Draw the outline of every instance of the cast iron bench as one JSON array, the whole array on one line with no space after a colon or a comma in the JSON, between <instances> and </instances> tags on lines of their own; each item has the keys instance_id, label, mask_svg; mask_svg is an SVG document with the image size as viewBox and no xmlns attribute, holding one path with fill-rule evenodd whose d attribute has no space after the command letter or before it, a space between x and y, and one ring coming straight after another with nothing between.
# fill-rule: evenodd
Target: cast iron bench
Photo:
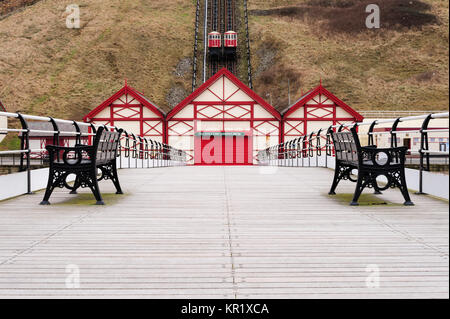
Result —
<instances>
[{"instance_id":1,"label":"cast iron bench","mask_svg":"<svg viewBox=\"0 0 450 319\"><path fill-rule=\"evenodd\" d=\"M77 144L75 147L66 147L50 145L46 146L49 154L49 161L50 165L48 182L45 195L41 205L49 205L49 199L53 191L57 187L70 189L72 194L76 194L77 189L89 187L94 195L98 205L104 205L97 182L103 179L111 179L117 190L116 194L123 194L118 177L116 164L116 160L120 137L123 130L115 131L109 131L103 127L99 127L94 138L93 144L90 146ZM72 174L76 175L75 181L73 186L68 185L66 181L67 177ZM98 168L102 173L98 179Z\"/></svg>"},{"instance_id":2,"label":"cast iron bench","mask_svg":"<svg viewBox=\"0 0 450 319\"><path fill-rule=\"evenodd\" d=\"M374 146L361 147L358 135L355 127L351 127L350 132L331 132L333 142L335 150L336 165L334 178L329 195L335 195L336 188L341 180L349 180L357 183L353 199L350 205L358 205L358 200L362 192L366 187L375 189L375 193L379 193L390 188L399 188L405 200L404 205L409 206L414 205L410 198L405 177L405 158L408 147L382 148L378 148ZM385 176L387 180L386 186L380 187L377 182L378 176ZM353 179L351 175L353 170L357 170L358 174L357 179Z\"/></svg>"}]
</instances>

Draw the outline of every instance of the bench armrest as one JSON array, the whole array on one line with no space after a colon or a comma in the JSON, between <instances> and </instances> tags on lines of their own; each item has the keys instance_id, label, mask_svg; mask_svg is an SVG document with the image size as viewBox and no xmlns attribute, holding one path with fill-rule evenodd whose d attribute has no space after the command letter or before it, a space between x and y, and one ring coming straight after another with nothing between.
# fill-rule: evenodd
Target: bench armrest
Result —
<instances>
[{"instance_id":1,"label":"bench armrest","mask_svg":"<svg viewBox=\"0 0 450 319\"><path fill-rule=\"evenodd\" d=\"M362 157L363 164L376 166L380 167L387 166L394 164L403 164L405 161L406 153L408 149L406 146L391 148L379 148L368 146L370 147L361 147L362 154L363 158ZM384 159L377 159L381 154Z\"/></svg>"},{"instance_id":2,"label":"bench armrest","mask_svg":"<svg viewBox=\"0 0 450 319\"><path fill-rule=\"evenodd\" d=\"M392 152L405 152L409 149L405 146L393 148L378 148L375 146L364 146L366 147L361 147L362 150L365 151L373 153L374 151L375 153L382 152L387 152L385 153Z\"/></svg>"},{"instance_id":3,"label":"bench armrest","mask_svg":"<svg viewBox=\"0 0 450 319\"><path fill-rule=\"evenodd\" d=\"M46 148L48 150L51 162L53 162L55 156L61 152L63 152L62 159L66 165L74 166L80 163L83 158L83 153L85 153L92 159L95 151L93 146L79 145L72 147L67 147L51 145L47 145ZM76 153L76 161L69 162L67 157L70 152Z\"/></svg>"},{"instance_id":4,"label":"bench armrest","mask_svg":"<svg viewBox=\"0 0 450 319\"><path fill-rule=\"evenodd\" d=\"M71 147L67 147L52 145L47 145L46 148L49 152L66 151L84 151L88 152L92 150L93 150L93 146L79 145L78 145Z\"/></svg>"}]
</instances>

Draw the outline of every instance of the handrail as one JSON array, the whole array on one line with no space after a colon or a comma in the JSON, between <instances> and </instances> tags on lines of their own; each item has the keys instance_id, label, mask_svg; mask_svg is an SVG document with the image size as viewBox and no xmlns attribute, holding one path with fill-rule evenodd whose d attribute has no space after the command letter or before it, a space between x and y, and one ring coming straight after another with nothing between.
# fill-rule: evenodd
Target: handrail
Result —
<instances>
[{"instance_id":1,"label":"handrail","mask_svg":"<svg viewBox=\"0 0 450 319\"><path fill-rule=\"evenodd\" d=\"M0 132L6 133L21 133L20 137L21 141L20 150L12 150L0 151L0 156L5 155L20 155L20 160L19 171L27 171L28 185L28 193L31 193L31 165L32 155L40 156L42 165L47 151L41 147L33 149L30 145L30 136L34 133L46 134L53 137L53 145L59 145L61 136L68 137L75 137L75 144L82 144L82 137L86 145L89 141L95 135L98 127L105 127L106 129L120 131L118 127L109 125L80 122L49 117L7 112L0 112L0 117L14 118L20 121L22 128L16 128L0 127ZM131 168L130 157L135 158L137 163L133 168L138 168L138 160L142 161L141 168L144 168L144 162L147 162L147 168L152 167L163 167L183 165L187 164L187 152L176 149L169 145L123 131L121 139L125 139L125 147L120 146L118 155L120 163L118 167L123 168L122 162L122 158L128 158L128 168ZM51 123L49 129L30 129L28 121L38 121ZM59 124L73 125L74 131L59 130ZM150 166L150 159L163 159L158 161L152 160L152 166ZM87 128L87 132L80 131L82 127ZM153 145L161 145L156 150ZM151 144L151 149L147 146ZM132 143L130 148L130 139Z\"/></svg>"},{"instance_id":2,"label":"handrail","mask_svg":"<svg viewBox=\"0 0 450 319\"><path fill-rule=\"evenodd\" d=\"M326 151L325 162L325 167L327 167L328 156L333 156L334 150L331 138L331 133L335 131L342 131L343 129L352 127L356 128L364 126L369 126L368 131L360 134L366 134L370 145L375 145L374 136L378 135L387 134L391 134L390 141L391 147L397 147L397 134L420 133L420 146L419 150L408 150L408 154L418 154L420 158L419 171L420 169L419 193L423 192L423 171L430 171L430 158L449 158L449 150L430 150L429 143L430 133L439 132L449 132L449 128L430 128L429 123L434 119L449 118L449 112L444 113L428 114L396 118L394 119L377 119L370 121L366 121L355 123L332 125L327 128L323 128L316 130L292 140L269 147L264 150L259 151L257 157L259 164L264 165L289 166L294 166L294 159L299 167L301 158L301 166L305 166L305 160L307 160L307 165L311 167L311 158L316 157L316 166L318 166L318 159L321 155L322 151ZM420 128L403 130L398 128L399 124L414 120L423 120ZM380 132L374 131L377 125L393 123L389 130ZM322 146L321 139L325 139L326 143Z\"/></svg>"}]
</instances>

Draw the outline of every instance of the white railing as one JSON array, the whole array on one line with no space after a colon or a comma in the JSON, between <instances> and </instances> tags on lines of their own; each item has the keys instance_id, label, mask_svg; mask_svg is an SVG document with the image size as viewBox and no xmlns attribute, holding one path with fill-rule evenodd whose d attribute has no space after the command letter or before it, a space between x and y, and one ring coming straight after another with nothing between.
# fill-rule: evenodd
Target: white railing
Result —
<instances>
[{"instance_id":1,"label":"white railing","mask_svg":"<svg viewBox=\"0 0 450 319\"><path fill-rule=\"evenodd\" d=\"M418 133L420 136L420 146L418 150L414 150L410 148L408 152L409 156L416 156L418 160L419 170L419 193L423 193L423 171L430 171L430 159L435 158L445 159L444 164L448 164L449 154L449 150L430 150L430 133L447 133L448 137L449 128L434 128L430 127L430 121L438 119L449 119L449 112L445 113L441 113L418 115L393 119L379 119L349 124L335 125L317 130L290 141L273 146L259 152L258 155L258 161L260 165L286 166L300 166L305 167L318 166L329 167L329 158L334 155L331 133L336 130L340 131L351 127L360 128L364 126L369 126L368 131L363 133L359 129L359 135L367 137L369 145L376 145L374 136L389 134L391 147L398 147L398 142L397 135L402 134ZM420 128L415 129L403 130L399 127L399 123L422 120ZM375 131L377 125L392 124L393 124L384 131ZM322 143L323 139L327 142Z\"/></svg>"},{"instance_id":2,"label":"white railing","mask_svg":"<svg viewBox=\"0 0 450 319\"><path fill-rule=\"evenodd\" d=\"M31 193L31 173L32 165L37 161L32 158L33 153L40 155L37 162L41 165L45 163L47 153L47 149L37 148L32 148L30 142L30 136L34 133L49 134L44 137L53 137L53 145L59 145L61 135L75 137L75 144L82 144L88 142L94 136L98 127L102 126L110 130L120 130L117 126L101 125L74 121L41 116L29 115L18 113L0 112L0 117L5 117L19 120L21 128L0 127L0 133L4 134L13 133L19 133L21 145L20 149L0 151L0 166L5 165L11 166L17 164L19 171L27 171L27 176L28 192ZM118 164L119 168L146 168L176 166L185 165L187 162L187 153L181 150L175 149L169 145L130 133L124 130L121 137L121 144L118 151ZM37 122L50 122L52 129L46 130L30 128L30 121ZM75 129L72 131L62 131L58 129L60 124L70 125ZM12 159L5 159L5 156L13 155ZM15 155L19 157L16 161ZM121 145L123 141L126 145Z\"/></svg>"},{"instance_id":3,"label":"white railing","mask_svg":"<svg viewBox=\"0 0 450 319\"><path fill-rule=\"evenodd\" d=\"M436 114L441 112L443 111L411 111L395 110L389 111L391 110L383 111L367 111L361 110L363 111L358 111L364 118L373 119L373 118L378 119L382 119L380 118L386 119L402 117L416 116L419 115Z\"/></svg>"}]
</instances>

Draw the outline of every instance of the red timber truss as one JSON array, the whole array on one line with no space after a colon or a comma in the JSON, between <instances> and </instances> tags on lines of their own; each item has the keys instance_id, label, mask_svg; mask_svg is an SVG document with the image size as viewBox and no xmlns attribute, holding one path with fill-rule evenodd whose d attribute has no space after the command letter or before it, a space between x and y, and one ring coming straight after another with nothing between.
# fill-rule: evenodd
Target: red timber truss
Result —
<instances>
[{"instance_id":1,"label":"red timber truss","mask_svg":"<svg viewBox=\"0 0 450 319\"><path fill-rule=\"evenodd\" d=\"M125 83L125 86L93 110L82 119L86 122L91 122L121 127L129 134L133 133L137 136L141 136L150 138L160 142L166 142L165 133L165 113L149 100L140 92Z\"/></svg>"},{"instance_id":2,"label":"red timber truss","mask_svg":"<svg viewBox=\"0 0 450 319\"><path fill-rule=\"evenodd\" d=\"M321 128L325 129L329 126L349 123L354 122L362 122L363 116L357 112L322 86L321 82L319 86L303 95L299 100L282 112L284 129L283 136L283 141L288 141L299 137Z\"/></svg>"},{"instance_id":3,"label":"red timber truss","mask_svg":"<svg viewBox=\"0 0 450 319\"><path fill-rule=\"evenodd\" d=\"M172 110L167 117L167 132L169 144L175 143L183 137L186 143L182 145L171 145L182 149L190 153L196 164L203 163L201 159L197 159L198 154L194 155L202 150L198 148L201 143L199 136L206 133L217 134L241 134L251 141L245 143L253 149L248 152L252 158L256 156L257 152L267 147L280 142L281 118L279 112L255 93L225 68L218 72ZM238 154L242 151L234 149ZM262 143L267 139L268 144Z\"/></svg>"}]
</instances>

